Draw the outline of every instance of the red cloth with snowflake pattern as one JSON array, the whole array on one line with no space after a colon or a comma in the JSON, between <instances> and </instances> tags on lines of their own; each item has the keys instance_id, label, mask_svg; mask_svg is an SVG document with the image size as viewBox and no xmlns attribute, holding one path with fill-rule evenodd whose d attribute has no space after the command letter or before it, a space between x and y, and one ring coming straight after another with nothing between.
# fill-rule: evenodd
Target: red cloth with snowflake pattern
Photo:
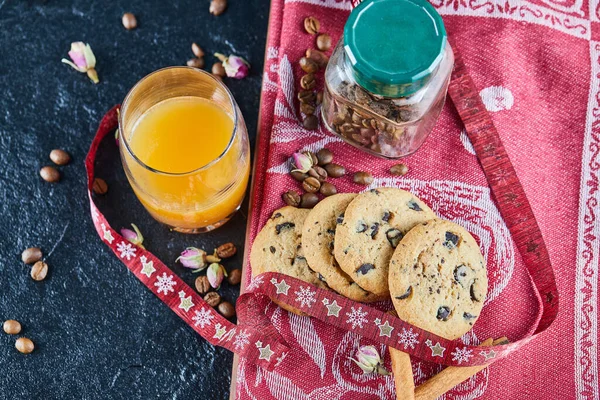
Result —
<instances>
[{"instance_id":1,"label":"red cloth with snowflake pattern","mask_svg":"<svg viewBox=\"0 0 600 400\"><path fill-rule=\"evenodd\" d=\"M460 52L501 137L531 203L549 251L561 296L561 312L552 327L531 343L445 394L444 399L519 399L598 399L598 266L600 233L598 179L600 167L600 66L599 3L579 0L438 0L432 2L444 18L448 33ZM302 30L303 19L310 14L321 21L321 31L330 34L336 43L352 6L350 0L272 0L262 98L262 108L248 245L273 211L284 205L279 194L300 186L287 175L289 155L300 149L316 150L327 145L348 171L370 170L376 179L372 186L393 186L408 189L424 200L438 215L465 226L477 238L488 263L489 293L481 317L473 330L462 339L469 345L491 337L522 338L535 321L538 305L521 258L490 194L490 189L452 102L448 101L435 128L422 149L404 160L411 172L404 178L391 177L387 170L395 163L370 156L344 143L321 127L316 131L306 131L301 127L296 97L302 72L297 64L306 49L314 46L315 38ZM342 331L317 320L293 315L272 304L266 310L274 325L292 347L294 363L285 363L275 372L269 372L241 358L235 370L237 399L396 399L392 377L365 375L348 359L359 345L373 344L351 332ZM418 385L443 367L413 359L413 372ZM350 176L332 180L340 192L365 190L352 182ZM386 367L391 367L384 346L377 346L386 357ZM246 268L246 282L251 282L250 268ZM322 87L322 71L317 78Z\"/></svg>"}]
</instances>

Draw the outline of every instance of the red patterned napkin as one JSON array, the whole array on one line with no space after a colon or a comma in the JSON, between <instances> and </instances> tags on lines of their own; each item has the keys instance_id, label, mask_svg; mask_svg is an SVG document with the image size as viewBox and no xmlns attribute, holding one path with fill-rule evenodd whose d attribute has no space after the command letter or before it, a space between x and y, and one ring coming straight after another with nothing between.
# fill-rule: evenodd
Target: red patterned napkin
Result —
<instances>
[{"instance_id":1,"label":"red patterned napkin","mask_svg":"<svg viewBox=\"0 0 600 400\"><path fill-rule=\"evenodd\" d=\"M600 43L591 39L598 20L596 5L577 1L440 0L432 2L444 17L448 33L463 59L521 180L547 244L561 294L561 313L550 329L539 338L450 391L445 397L498 399L519 398L598 398L598 268L600 224L597 220L600 139L596 119L600 114ZM274 209L283 206L280 194L299 185L287 175L289 155L300 149L316 150L327 145L348 171L369 170L376 176L373 186L394 186L412 191L430 205L438 215L467 227L478 239L488 263L489 292L484 311L474 329L463 338L465 344L475 344L489 337L507 336L511 341L528 335L539 317L539 303L534 291L520 254L498 209L475 152L454 105L449 100L434 131L420 151L405 160L411 170L405 178L391 177L387 171L393 162L372 157L341 142L322 127L317 131L305 131L300 124L296 95L301 71L297 64L306 49L314 46L314 39L302 30L302 19L310 14L321 20L321 29L337 41L351 6L350 0L272 0L263 89L261 133L257 147L252 216L247 247ZM241 357L235 371L236 397L243 399L395 399L392 377L365 375L348 359L359 346L373 342L315 319L299 317L270 304L266 308L267 316L291 348L296 360L270 372ZM413 359L413 370L417 385L440 370L442 366ZM364 190L347 177L333 181L340 192ZM501 173L489 178L502 185L507 178ZM536 253L536 243L530 242L528 252ZM249 267L245 281L251 282ZM385 355L385 345L377 345Z\"/></svg>"}]
</instances>

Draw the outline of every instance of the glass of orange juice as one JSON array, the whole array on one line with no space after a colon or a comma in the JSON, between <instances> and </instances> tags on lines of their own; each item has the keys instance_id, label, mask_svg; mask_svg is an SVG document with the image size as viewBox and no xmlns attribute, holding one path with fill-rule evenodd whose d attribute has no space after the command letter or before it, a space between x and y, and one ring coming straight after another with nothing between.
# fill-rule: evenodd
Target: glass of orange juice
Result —
<instances>
[{"instance_id":1,"label":"glass of orange juice","mask_svg":"<svg viewBox=\"0 0 600 400\"><path fill-rule=\"evenodd\" d=\"M250 171L249 144L246 126L238 106L226 86L212 75L204 71L188 67L171 67L156 71L139 81L127 95L121 107L119 119L119 144L122 163L128 179L137 197L154 218L177 231L187 233L197 233L210 231L224 224L239 208L245 194Z\"/></svg>"}]
</instances>

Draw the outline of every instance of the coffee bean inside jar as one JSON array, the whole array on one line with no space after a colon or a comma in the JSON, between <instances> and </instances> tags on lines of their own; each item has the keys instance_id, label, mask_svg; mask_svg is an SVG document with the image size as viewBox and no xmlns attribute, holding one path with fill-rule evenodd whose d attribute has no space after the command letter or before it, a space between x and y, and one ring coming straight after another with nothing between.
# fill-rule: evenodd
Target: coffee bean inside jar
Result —
<instances>
[{"instance_id":1,"label":"coffee bean inside jar","mask_svg":"<svg viewBox=\"0 0 600 400\"><path fill-rule=\"evenodd\" d=\"M331 56L325 75L325 87L323 99L322 114L325 126L351 144L373 154L389 158L399 158L415 152L423 143L433 128L444 103L454 59L442 20L436 10L426 0L366 0L353 10L344 28L344 34Z\"/></svg>"}]
</instances>

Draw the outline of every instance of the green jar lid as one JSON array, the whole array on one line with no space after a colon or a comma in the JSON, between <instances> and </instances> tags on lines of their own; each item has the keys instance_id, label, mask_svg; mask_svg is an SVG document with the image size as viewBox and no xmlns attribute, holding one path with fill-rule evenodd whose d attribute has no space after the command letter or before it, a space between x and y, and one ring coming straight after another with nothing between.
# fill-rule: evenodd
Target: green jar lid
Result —
<instances>
[{"instance_id":1,"label":"green jar lid","mask_svg":"<svg viewBox=\"0 0 600 400\"><path fill-rule=\"evenodd\" d=\"M428 83L429 79L442 60L447 40L447 35L441 16L426 0L366 0L353 10L344 27L344 50L352 66L357 83L372 93L388 97L402 97L412 94Z\"/></svg>"}]
</instances>

